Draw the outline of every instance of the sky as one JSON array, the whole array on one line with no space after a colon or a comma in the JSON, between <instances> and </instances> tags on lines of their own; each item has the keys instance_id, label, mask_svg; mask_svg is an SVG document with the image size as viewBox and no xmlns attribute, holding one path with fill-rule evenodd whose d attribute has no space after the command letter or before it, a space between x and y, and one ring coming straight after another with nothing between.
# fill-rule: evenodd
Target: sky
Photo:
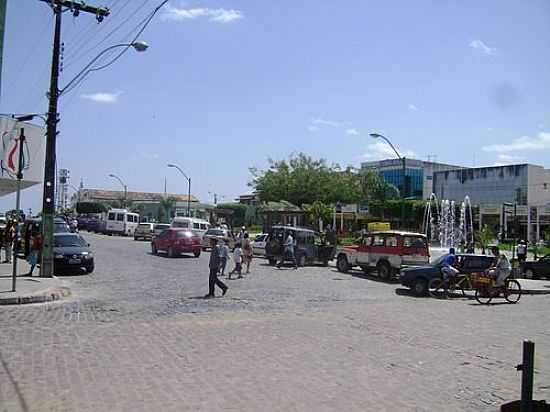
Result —
<instances>
[{"instance_id":1,"label":"sky","mask_svg":"<svg viewBox=\"0 0 550 412\"><path fill-rule=\"evenodd\" d=\"M404 156L468 166L482 166L527 162L550 167L550 3L545 0L463 0L459 2L431 0L353 0L338 2L321 0L279 1L225 0L171 1L157 14L139 38L151 46L143 54L130 49L110 67L91 73L75 88L60 98L57 152L58 168L69 168L72 185L92 188L121 189L120 183L107 176L113 172L122 178L130 191L163 191L166 178L168 193L187 193L187 181L166 163L177 163L192 180L192 194L209 203L216 192L220 201L232 201L237 195L249 192L250 167L267 168L268 158L283 159L300 152L335 163L358 167L362 161L394 157L390 147L369 137L373 131L388 136ZM8 0L0 113L46 112L53 31L52 12L47 4L36 0ZM162 0L89 0L90 4L111 7L111 14L99 25L91 14L63 14L63 70L59 84L65 85L105 47L130 41L137 26ZM41 188L37 186L22 192L24 209L40 210ZM0 210L14 208L14 195L0 197Z\"/></svg>"}]
</instances>

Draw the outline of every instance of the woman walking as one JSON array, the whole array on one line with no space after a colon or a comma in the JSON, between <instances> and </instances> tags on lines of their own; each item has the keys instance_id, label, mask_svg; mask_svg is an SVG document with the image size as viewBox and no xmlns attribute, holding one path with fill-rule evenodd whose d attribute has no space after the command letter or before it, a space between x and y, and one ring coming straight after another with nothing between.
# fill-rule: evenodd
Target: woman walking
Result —
<instances>
[{"instance_id":1,"label":"woman walking","mask_svg":"<svg viewBox=\"0 0 550 412\"><path fill-rule=\"evenodd\" d=\"M31 238L30 251L26 259L28 263L31 267L29 272L26 276L32 276L35 268L37 264L41 253L42 245L42 237L40 231L33 231Z\"/></svg>"},{"instance_id":2,"label":"woman walking","mask_svg":"<svg viewBox=\"0 0 550 412\"><path fill-rule=\"evenodd\" d=\"M246 266L246 274L250 274L250 266L253 256L253 252L251 243L249 238L249 234L245 232L243 236L243 243L242 247L243 251L243 260Z\"/></svg>"}]
</instances>

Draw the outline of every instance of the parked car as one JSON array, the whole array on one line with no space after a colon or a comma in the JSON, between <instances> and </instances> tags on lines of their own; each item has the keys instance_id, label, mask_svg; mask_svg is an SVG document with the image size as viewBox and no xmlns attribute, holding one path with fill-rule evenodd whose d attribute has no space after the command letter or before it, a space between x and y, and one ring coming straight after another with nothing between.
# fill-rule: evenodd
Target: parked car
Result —
<instances>
[{"instance_id":1,"label":"parked car","mask_svg":"<svg viewBox=\"0 0 550 412\"><path fill-rule=\"evenodd\" d=\"M267 234L260 234L255 237L252 243L252 247L254 255L265 256L266 241L269 235Z\"/></svg>"},{"instance_id":2,"label":"parked car","mask_svg":"<svg viewBox=\"0 0 550 412\"><path fill-rule=\"evenodd\" d=\"M201 236L187 229L179 228L171 228L163 231L159 236L153 237L151 244L152 252L155 256L159 252L166 252L170 258L178 256L182 253L193 253L194 257L199 257L202 249Z\"/></svg>"},{"instance_id":3,"label":"parked car","mask_svg":"<svg viewBox=\"0 0 550 412\"><path fill-rule=\"evenodd\" d=\"M171 227L170 224L155 224L153 230L153 236L157 236L160 235L161 232L170 228Z\"/></svg>"},{"instance_id":4,"label":"parked car","mask_svg":"<svg viewBox=\"0 0 550 412\"><path fill-rule=\"evenodd\" d=\"M62 272L79 270L85 270L88 274L94 271L94 256L87 241L80 235L76 233L54 233L54 267L56 272Z\"/></svg>"},{"instance_id":5,"label":"parked car","mask_svg":"<svg viewBox=\"0 0 550 412\"><path fill-rule=\"evenodd\" d=\"M265 255L271 265L275 265L282 257L284 250L283 244L290 232L294 240L295 244L294 250L296 261L299 266L304 266L308 264L319 263L326 265L334 258L335 247L323 241L319 232L310 229L297 227L277 225L273 226L266 240Z\"/></svg>"},{"instance_id":6,"label":"parked car","mask_svg":"<svg viewBox=\"0 0 550 412\"><path fill-rule=\"evenodd\" d=\"M402 285L411 288L413 293L418 296L422 296L426 294L428 290L428 284L431 279L441 276L441 269L443 265L443 261L445 254L434 261L432 264L418 267L407 267L400 270L400 281ZM494 260L494 257L486 255L466 254L457 254L457 263L456 267L461 273L468 274L482 272L490 267Z\"/></svg>"},{"instance_id":7,"label":"parked car","mask_svg":"<svg viewBox=\"0 0 550 412\"><path fill-rule=\"evenodd\" d=\"M152 223L139 223L134 232L134 240L137 240L136 241L140 239L145 240L151 240L154 232L154 224Z\"/></svg>"},{"instance_id":8,"label":"parked car","mask_svg":"<svg viewBox=\"0 0 550 412\"><path fill-rule=\"evenodd\" d=\"M550 254L548 254L535 261L528 261L521 263L520 267L523 274L527 279L536 279L542 277L550 278Z\"/></svg>"},{"instance_id":9,"label":"parked car","mask_svg":"<svg viewBox=\"0 0 550 412\"><path fill-rule=\"evenodd\" d=\"M337 258L337 269L341 272L346 272L355 266L359 266L366 274L375 271L380 277L388 280L394 277L402 267L413 265L426 265L429 261L429 251L426 236L420 233L397 231L382 231L369 233L363 236L358 244L354 245L339 247L336 252Z\"/></svg>"},{"instance_id":10,"label":"parked car","mask_svg":"<svg viewBox=\"0 0 550 412\"><path fill-rule=\"evenodd\" d=\"M187 217L181 217L177 216L172 219L171 226L173 228L184 228L190 230L198 234L202 237L206 231L211 227L210 223L206 220L201 219L197 218Z\"/></svg>"},{"instance_id":11,"label":"parked car","mask_svg":"<svg viewBox=\"0 0 550 412\"><path fill-rule=\"evenodd\" d=\"M25 257L29 254L30 246L30 238L33 231L38 232L42 232L42 227L41 218L31 218L33 219L28 219L20 225L19 230L20 237L19 238L19 250ZM70 233L70 228L62 218L54 218L54 234L59 233Z\"/></svg>"},{"instance_id":12,"label":"parked car","mask_svg":"<svg viewBox=\"0 0 550 412\"><path fill-rule=\"evenodd\" d=\"M231 250L233 250L235 245L235 239L232 233L229 229L217 227L215 228L210 228L206 231L202 237L202 243L203 251L210 247L210 239L215 238L219 239L223 239L226 244L228 245Z\"/></svg>"}]
</instances>

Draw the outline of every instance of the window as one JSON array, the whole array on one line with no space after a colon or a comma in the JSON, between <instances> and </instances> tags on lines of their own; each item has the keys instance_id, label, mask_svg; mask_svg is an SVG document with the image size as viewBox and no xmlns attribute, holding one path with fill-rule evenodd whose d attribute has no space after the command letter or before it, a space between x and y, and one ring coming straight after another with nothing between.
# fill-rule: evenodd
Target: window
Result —
<instances>
[{"instance_id":1,"label":"window","mask_svg":"<svg viewBox=\"0 0 550 412\"><path fill-rule=\"evenodd\" d=\"M115 213L109 213L108 216L108 220L115 220Z\"/></svg>"},{"instance_id":2,"label":"window","mask_svg":"<svg viewBox=\"0 0 550 412\"><path fill-rule=\"evenodd\" d=\"M409 248L424 248L426 245L425 239L420 237L404 237L403 244L404 247Z\"/></svg>"},{"instance_id":3,"label":"window","mask_svg":"<svg viewBox=\"0 0 550 412\"><path fill-rule=\"evenodd\" d=\"M117 213L116 216L116 220L119 221L124 221L124 214L120 213Z\"/></svg>"},{"instance_id":4,"label":"window","mask_svg":"<svg viewBox=\"0 0 550 412\"><path fill-rule=\"evenodd\" d=\"M200 229L202 230L206 230L208 229L208 225L203 223L200 223Z\"/></svg>"},{"instance_id":5,"label":"window","mask_svg":"<svg viewBox=\"0 0 550 412\"><path fill-rule=\"evenodd\" d=\"M315 234L314 237L314 244L318 246L322 245L322 241L320 236L317 234Z\"/></svg>"},{"instance_id":6,"label":"window","mask_svg":"<svg viewBox=\"0 0 550 412\"><path fill-rule=\"evenodd\" d=\"M373 238L372 236L368 236L363 238L363 244L366 246L372 246L373 242Z\"/></svg>"},{"instance_id":7,"label":"window","mask_svg":"<svg viewBox=\"0 0 550 412\"><path fill-rule=\"evenodd\" d=\"M374 236L372 247L373 246L384 246L384 237L380 235L378 235Z\"/></svg>"},{"instance_id":8,"label":"window","mask_svg":"<svg viewBox=\"0 0 550 412\"><path fill-rule=\"evenodd\" d=\"M395 236L390 236L386 238L386 246L389 247L397 247L397 237Z\"/></svg>"}]
</instances>

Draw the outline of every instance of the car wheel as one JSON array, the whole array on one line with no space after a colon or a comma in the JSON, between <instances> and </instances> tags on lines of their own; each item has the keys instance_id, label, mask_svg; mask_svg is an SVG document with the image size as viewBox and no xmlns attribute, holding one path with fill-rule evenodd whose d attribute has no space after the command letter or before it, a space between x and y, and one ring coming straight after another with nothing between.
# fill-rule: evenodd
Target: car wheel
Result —
<instances>
[{"instance_id":1,"label":"car wheel","mask_svg":"<svg viewBox=\"0 0 550 412\"><path fill-rule=\"evenodd\" d=\"M152 253L153 255L157 255L158 253L157 246L156 248L155 244L152 244Z\"/></svg>"},{"instance_id":2,"label":"car wheel","mask_svg":"<svg viewBox=\"0 0 550 412\"><path fill-rule=\"evenodd\" d=\"M298 263L297 261L298 266L303 267L305 267L307 262L305 253L304 255L303 253L298 259Z\"/></svg>"},{"instance_id":3,"label":"car wheel","mask_svg":"<svg viewBox=\"0 0 550 412\"><path fill-rule=\"evenodd\" d=\"M176 256L176 255L172 247L169 247L168 252L168 257L173 258Z\"/></svg>"},{"instance_id":4,"label":"car wheel","mask_svg":"<svg viewBox=\"0 0 550 412\"><path fill-rule=\"evenodd\" d=\"M340 255L337 260L337 270L343 273L347 273L349 270L349 265L347 259L345 255Z\"/></svg>"},{"instance_id":5,"label":"car wheel","mask_svg":"<svg viewBox=\"0 0 550 412\"><path fill-rule=\"evenodd\" d=\"M200 256L201 252L202 251L197 251L195 252L194 253L194 257L198 258Z\"/></svg>"},{"instance_id":6,"label":"car wheel","mask_svg":"<svg viewBox=\"0 0 550 412\"><path fill-rule=\"evenodd\" d=\"M91 266L86 267L86 272L88 273L92 273L94 271L94 267L93 265Z\"/></svg>"},{"instance_id":7,"label":"car wheel","mask_svg":"<svg viewBox=\"0 0 550 412\"><path fill-rule=\"evenodd\" d=\"M268 259L269 265L274 266L275 266L276 262L277 263L276 259L272 258L270 258Z\"/></svg>"},{"instance_id":8,"label":"car wheel","mask_svg":"<svg viewBox=\"0 0 550 412\"><path fill-rule=\"evenodd\" d=\"M390 280L392 276L392 269L388 262L380 262L377 264L377 268L378 276L386 280Z\"/></svg>"},{"instance_id":9,"label":"car wheel","mask_svg":"<svg viewBox=\"0 0 550 412\"><path fill-rule=\"evenodd\" d=\"M134 236L134 241L138 241L140 239L138 237Z\"/></svg>"},{"instance_id":10,"label":"car wheel","mask_svg":"<svg viewBox=\"0 0 550 412\"><path fill-rule=\"evenodd\" d=\"M535 279L535 275L532 269L527 269L524 271L524 275L526 279Z\"/></svg>"},{"instance_id":11,"label":"car wheel","mask_svg":"<svg viewBox=\"0 0 550 412\"><path fill-rule=\"evenodd\" d=\"M413 294L416 296L424 296L427 294L428 290L428 284L426 280L422 278L419 278L414 281L412 288Z\"/></svg>"}]
</instances>

